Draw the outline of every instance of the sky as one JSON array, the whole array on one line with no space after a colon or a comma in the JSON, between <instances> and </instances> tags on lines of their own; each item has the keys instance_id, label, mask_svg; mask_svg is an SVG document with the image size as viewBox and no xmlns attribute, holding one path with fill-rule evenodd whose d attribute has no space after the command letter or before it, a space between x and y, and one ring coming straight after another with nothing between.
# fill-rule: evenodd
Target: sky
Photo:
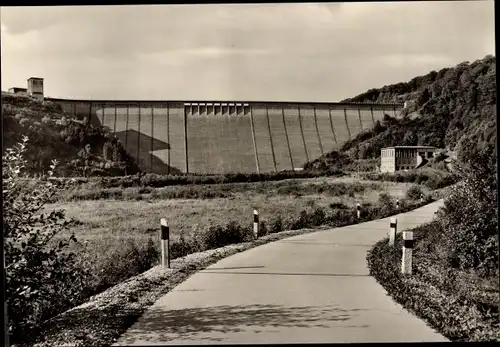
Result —
<instances>
[{"instance_id":1,"label":"sky","mask_svg":"<svg viewBox=\"0 0 500 347\"><path fill-rule=\"evenodd\" d=\"M45 96L61 98L148 100L316 101L333 102L358 95L371 88L407 81L414 77L467 61L472 62L489 54L495 55L494 1L419 1L411 2L228 4L180 5L1 7L1 84L4 91L14 86L26 88L26 79L32 76L44 78Z\"/></svg>"}]
</instances>

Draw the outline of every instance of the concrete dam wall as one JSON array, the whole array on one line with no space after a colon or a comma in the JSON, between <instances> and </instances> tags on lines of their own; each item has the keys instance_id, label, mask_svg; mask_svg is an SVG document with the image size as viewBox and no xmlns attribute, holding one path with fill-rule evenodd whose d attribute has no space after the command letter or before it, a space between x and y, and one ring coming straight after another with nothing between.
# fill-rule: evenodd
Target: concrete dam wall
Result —
<instances>
[{"instance_id":1,"label":"concrete dam wall","mask_svg":"<svg viewBox=\"0 0 500 347\"><path fill-rule=\"evenodd\" d=\"M81 119L85 118L94 125L104 127L116 135L143 171L164 174L192 173L267 172L301 168L305 163L341 146L345 141L362 131L370 128L386 114L397 117L403 108L402 104L358 104L324 103L256 102L195 102L173 101L117 101L48 99L61 105L64 111Z\"/></svg>"}]
</instances>

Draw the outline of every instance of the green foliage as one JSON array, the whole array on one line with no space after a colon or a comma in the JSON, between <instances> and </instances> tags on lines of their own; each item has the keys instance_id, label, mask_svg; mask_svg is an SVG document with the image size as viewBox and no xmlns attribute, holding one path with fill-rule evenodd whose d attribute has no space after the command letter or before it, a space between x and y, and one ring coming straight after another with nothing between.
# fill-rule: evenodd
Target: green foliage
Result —
<instances>
[{"instance_id":1,"label":"green foliage","mask_svg":"<svg viewBox=\"0 0 500 347\"><path fill-rule=\"evenodd\" d=\"M345 209L345 205L341 205L342 210L337 209L335 204L331 210L327 210L322 207L316 207L312 206L303 210L297 215L286 216L276 215L272 217L268 221L264 220L259 221L259 232L258 237L287 230L297 230L305 228L312 228L324 225L332 227L339 227L359 222L363 222L377 218L383 218L395 213L404 212L408 210L423 205L418 202L416 203L403 203L400 209L396 211L395 206L390 206L384 209L379 206L373 206L369 204L364 205L362 211L362 218L358 221L356 217L355 209ZM232 244L248 241L254 239L252 223L247 226L241 226L237 221L230 221L225 225L211 225L207 229L199 231L194 240L186 241L183 234L179 241L172 244L172 252L173 258L194 252L221 247Z\"/></svg>"},{"instance_id":2,"label":"green foliage","mask_svg":"<svg viewBox=\"0 0 500 347\"><path fill-rule=\"evenodd\" d=\"M318 183L304 184L299 180L289 180L278 182L265 182L258 184L251 183L200 185L181 185L162 188L155 188L144 186L124 188L100 188L101 184L98 180L91 183L82 179L78 182L69 180L59 180L62 182L72 182L72 189L62 198L65 200L96 200L101 199L140 200L145 198L154 199L203 199L226 198L230 197L238 193L245 193L251 191L260 194L264 194L268 196L285 195L297 196L308 195L322 194L326 196L335 196L346 195L353 196L357 193L362 193L367 190L371 190L381 189L380 183L358 184L354 184L342 182L331 183L327 182ZM314 200L308 200L312 202L309 202L314 204ZM148 194L150 196L142 196Z\"/></svg>"},{"instance_id":3,"label":"green foliage","mask_svg":"<svg viewBox=\"0 0 500 347\"><path fill-rule=\"evenodd\" d=\"M406 194L407 199L413 200L417 200L421 198L423 196L423 192L419 185L412 185L408 190Z\"/></svg>"},{"instance_id":4,"label":"green foliage","mask_svg":"<svg viewBox=\"0 0 500 347\"><path fill-rule=\"evenodd\" d=\"M456 174L444 171L433 169L416 169L418 170L402 171L398 171L394 173L363 173L362 176L364 179L378 181L403 182L421 184L433 190L446 187L456 183L459 178Z\"/></svg>"},{"instance_id":5,"label":"green foliage","mask_svg":"<svg viewBox=\"0 0 500 347\"><path fill-rule=\"evenodd\" d=\"M348 102L408 102L410 108L404 111L406 116L399 119L386 115L382 122L378 122L371 130L361 133L344 144L341 150L345 152L352 152L354 157L375 158L380 157L380 150L384 147L399 145L426 145L454 149L463 137L472 137L483 149L487 143L492 144L496 142L496 57L487 56L483 59L470 63L462 63L453 68L443 69L438 72L433 71L424 76L416 77L408 82L391 85L378 89L372 89L356 97L344 100ZM408 113L413 113L413 117L408 117ZM468 149L462 146L463 151Z\"/></svg>"},{"instance_id":6,"label":"green foliage","mask_svg":"<svg viewBox=\"0 0 500 347\"><path fill-rule=\"evenodd\" d=\"M370 273L387 291L395 301L427 322L439 332L452 341L494 341L500 338L498 327L498 288L496 293L489 288L498 286L498 277L482 283L473 280L468 276L443 264L443 251L446 255L446 234L439 219L413 229L415 245L413 255L413 275L408 277L401 274L402 241L401 233L396 235L394 247L389 246L387 237L381 240L368 252L367 261Z\"/></svg>"},{"instance_id":7,"label":"green foliage","mask_svg":"<svg viewBox=\"0 0 500 347\"><path fill-rule=\"evenodd\" d=\"M112 161L115 162L120 162L122 159L121 150L120 152L120 147L115 145L114 147L113 145L112 157Z\"/></svg>"},{"instance_id":8,"label":"green foliage","mask_svg":"<svg viewBox=\"0 0 500 347\"><path fill-rule=\"evenodd\" d=\"M214 226L210 226L206 231L201 234L201 239L204 249L212 249L232 244L246 241L251 240L252 236L250 228L244 228L234 221L230 221L226 226L222 226L218 225Z\"/></svg>"},{"instance_id":9,"label":"green foliage","mask_svg":"<svg viewBox=\"0 0 500 347\"><path fill-rule=\"evenodd\" d=\"M105 161L109 161L113 159L113 147L111 143L112 142L106 141L103 146L103 157Z\"/></svg>"},{"instance_id":10,"label":"green foliage","mask_svg":"<svg viewBox=\"0 0 500 347\"><path fill-rule=\"evenodd\" d=\"M397 235L395 248L389 247L386 239L382 240L373 247L367 258L371 274L381 283L394 299L408 309L412 310L444 335L453 341L497 341L500 337L498 326L499 322L498 297L498 227L496 147L486 141L482 143L475 136L464 136L460 141L459 160L453 164L461 182L447 189L450 193L444 201L444 207L438 211L438 218L432 222L414 229L414 274L411 279L401 276L399 268L401 256L401 235Z\"/></svg>"},{"instance_id":11,"label":"green foliage","mask_svg":"<svg viewBox=\"0 0 500 347\"><path fill-rule=\"evenodd\" d=\"M65 115L57 104L45 101L43 103L33 98L2 93L3 139L5 147L11 147L20 141L23 135L29 136L31 145L26 151L25 156L27 160L26 171L32 174L40 174L50 170L51 159L55 158L61 163L58 172L59 176L81 176L85 170L85 175L121 175L139 172L137 165L117 138L113 137L107 130L88 124L84 124L76 119L70 118ZM91 144L91 152L98 155L91 156L85 166L85 159L78 155L86 144ZM100 167L107 160L111 161L106 167ZM106 147L112 146L112 150L103 148ZM101 157L102 152L108 152Z\"/></svg>"},{"instance_id":12,"label":"green foliage","mask_svg":"<svg viewBox=\"0 0 500 347\"><path fill-rule=\"evenodd\" d=\"M491 144L486 147L469 153L464 152L455 165L462 182L453 189L449 198L445 200L445 206L440 215L447 229L451 231L448 235L447 243L450 253L449 264L463 269L474 269L479 275L484 276L493 273L498 267L498 243L497 230L498 226L497 205L497 174L495 149ZM472 142L468 146L475 146Z\"/></svg>"},{"instance_id":13,"label":"green foliage","mask_svg":"<svg viewBox=\"0 0 500 347\"><path fill-rule=\"evenodd\" d=\"M343 170L350 172L376 172L380 165L380 158L371 159L367 159L366 151L366 146L362 144L362 150L360 150L359 155L360 159L354 159L350 164L343 166Z\"/></svg>"},{"instance_id":14,"label":"green foliage","mask_svg":"<svg viewBox=\"0 0 500 347\"><path fill-rule=\"evenodd\" d=\"M337 203L337 202L335 203L330 203L329 207L332 209L345 209L349 208L344 204L342 203Z\"/></svg>"},{"instance_id":15,"label":"green foliage","mask_svg":"<svg viewBox=\"0 0 500 347\"><path fill-rule=\"evenodd\" d=\"M107 252L101 253L98 248L84 253L90 254L90 257L80 259L80 267L93 270L85 283L80 289L88 297L99 293L133 276L148 270L158 262L160 255L160 251L158 246L156 240L151 237L135 240L124 235L122 240L114 240L115 244L108 248Z\"/></svg>"},{"instance_id":16,"label":"green foliage","mask_svg":"<svg viewBox=\"0 0 500 347\"><path fill-rule=\"evenodd\" d=\"M383 192L379 194L379 199L378 201L380 205L384 208L392 208L395 206L395 202L393 197L389 194L385 192Z\"/></svg>"},{"instance_id":17,"label":"green foliage","mask_svg":"<svg viewBox=\"0 0 500 347\"><path fill-rule=\"evenodd\" d=\"M271 218L269 222L269 233L277 233L283 231L283 219L281 216L277 215L276 217L276 215L272 217Z\"/></svg>"},{"instance_id":18,"label":"green foliage","mask_svg":"<svg viewBox=\"0 0 500 347\"><path fill-rule=\"evenodd\" d=\"M14 341L29 337L41 322L51 317L77 302L80 298L80 288L86 276L86 272L76 266L74 253L68 250L69 242L77 242L73 234L68 240L58 239L58 234L70 226L71 221L66 219L62 210L43 213L44 206L60 189L52 179L57 162L54 160L47 175L27 185L23 178L26 162L23 156L26 151L28 137L23 137L22 142L12 148L7 149L2 159L3 163L3 230L6 272L6 291L10 333Z\"/></svg>"},{"instance_id":19,"label":"green foliage","mask_svg":"<svg viewBox=\"0 0 500 347\"><path fill-rule=\"evenodd\" d=\"M341 152L334 150L310 162L305 164L303 168L305 172L306 171L323 173L329 175L334 175L339 174L344 167L352 163L352 159L347 155Z\"/></svg>"},{"instance_id":20,"label":"green foliage","mask_svg":"<svg viewBox=\"0 0 500 347\"><path fill-rule=\"evenodd\" d=\"M182 231L179 238L178 242L172 242L170 246L170 255L171 259L175 259L181 257L200 251L201 251L200 246L195 240L191 239L186 239L184 231Z\"/></svg>"},{"instance_id":21,"label":"green foliage","mask_svg":"<svg viewBox=\"0 0 500 347\"><path fill-rule=\"evenodd\" d=\"M266 221L260 221L259 223L259 227L257 237L261 237L267 235L268 235L269 232L268 227Z\"/></svg>"}]
</instances>

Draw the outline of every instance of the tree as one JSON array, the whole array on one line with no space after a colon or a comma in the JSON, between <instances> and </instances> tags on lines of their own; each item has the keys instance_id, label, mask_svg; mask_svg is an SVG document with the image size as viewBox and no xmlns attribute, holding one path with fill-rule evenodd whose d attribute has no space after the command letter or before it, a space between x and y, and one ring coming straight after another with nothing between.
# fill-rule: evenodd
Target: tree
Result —
<instances>
[{"instance_id":1,"label":"tree","mask_svg":"<svg viewBox=\"0 0 500 347\"><path fill-rule=\"evenodd\" d=\"M477 146L475 138L463 138L460 142L461 151L458 155L458 159L454 164L455 170L460 177L462 181L453 191L449 198L445 200L445 206L441 212L442 218L448 230L446 234L449 260L451 264L462 269L474 269L480 275L488 276L495 272L498 267L498 246L497 229L498 225L497 206L497 175L495 146L491 144L487 144L482 147Z\"/></svg>"},{"instance_id":2,"label":"tree","mask_svg":"<svg viewBox=\"0 0 500 347\"><path fill-rule=\"evenodd\" d=\"M417 145L418 141L418 136L414 133L410 131L404 135L403 144L407 146L413 146Z\"/></svg>"},{"instance_id":3,"label":"tree","mask_svg":"<svg viewBox=\"0 0 500 347\"><path fill-rule=\"evenodd\" d=\"M122 160L119 146L117 145L119 144L115 144L113 147L113 162L120 162Z\"/></svg>"},{"instance_id":4,"label":"tree","mask_svg":"<svg viewBox=\"0 0 500 347\"><path fill-rule=\"evenodd\" d=\"M113 148L112 144L108 141L106 141L103 146L103 157L105 161L109 161L112 160L113 154Z\"/></svg>"},{"instance_id":5,"label":"tree","mask_svg":"<svg viewBox=\"0 0 500 347\"><path fill-rule=\"evenodd\" d=\"M68 250L69 242L77 242L73 234L66 240L58 234L69 227L73 221L65 219L63 211L58 210L48 213L43 210L45 205L61 190L60 186L52 179L58 161L53 160L49 174L36 179L27 180L24 174L27 163L23 156L29 138L23 137L22 142L12 148L7 149L3 159L3 229L5 260L5 286L9 323L9 331L13 341L28 338L43 321L59 313L79 300L78 291L86 277L85 272L80 270L76 264L74 253Z\"/></svg>"},{"instance_id":6,"label":"tree","mask_svg":"<svg viewBox=\"0 0 500 347\"><path fill-rule=\"evenodd\" d=\"M89 165L91 156L91 149L90 144L87 144L84 148L79 151L77 155L81 158L83 166L82 169L82 173L84 177L86 177L89 169Z\"/></svg>"}]
</instances>

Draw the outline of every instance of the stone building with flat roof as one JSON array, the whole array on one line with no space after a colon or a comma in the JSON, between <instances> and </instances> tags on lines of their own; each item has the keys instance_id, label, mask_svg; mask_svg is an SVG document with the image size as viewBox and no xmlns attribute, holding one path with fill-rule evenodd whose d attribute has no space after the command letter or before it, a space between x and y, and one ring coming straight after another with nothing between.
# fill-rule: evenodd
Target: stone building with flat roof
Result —
<instances>
[{"instance_id":1,"label":"stone building with flat roof","mask_svg":"<svg viewBox=\"0 0 500 347\"><path fill-rule=\"evenodd\" d=\"M27 88L12 87L8 91L11 93L19 95L29 95L37 98L43 101L44 99L44 79L37 77L30 77L27 81Z\"/></svg>"},{"instance_id":2,"label":"stone building with flat roof","mask_svg":"<svg viewBox=\"0 0 500 347\"><path fill-rule=\"evenodd\" d=\"M28 95L27 89L25 88L13 87L9 89L8 90L9 94L10 93L22 95Z\"/></svg>"},{"instance_id":3,"label":"stone building with flat roof","mask_svg":"<svg viewBox=\"0 0 500 347\"><path fill-rule=\"evenodd\" d=\"M394 146L381 149L381 163L380 170L382 173L387 172L391 172L414 169L419 167L426 163L431 158L433 158L435 152L438 148L430 146Z\"/></svg>"}]
</instances>

